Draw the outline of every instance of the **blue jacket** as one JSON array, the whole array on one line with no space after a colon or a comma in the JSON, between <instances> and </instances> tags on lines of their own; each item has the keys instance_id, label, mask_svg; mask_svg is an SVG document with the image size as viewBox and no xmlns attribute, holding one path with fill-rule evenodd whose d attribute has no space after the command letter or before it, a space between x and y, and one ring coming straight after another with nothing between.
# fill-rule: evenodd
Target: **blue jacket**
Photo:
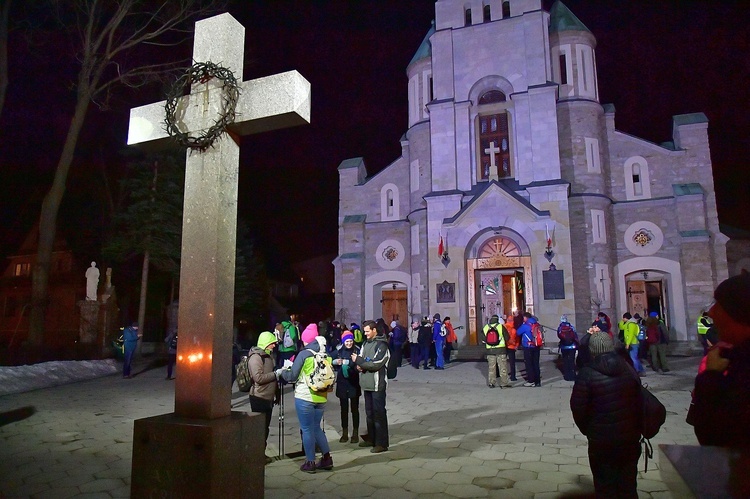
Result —
<instances>
[{"instance_id":1,"label":"blue jacket","mask_svg":"<svg viewBox=\"0 0 750 499\"><path fill-rule=\"evenodd\" d=\"M432 329L433 333L432 338L435 343L440 342L445 342L447 337L441 335L442 322L440 320L436 320L433 324Z\"/></svg>"},{"instance_id":2,"label":"blue jacket","mask_svg":"<svg viewBox=\"0 0 750 499\"><path fill-rule=\"evenodd\" d=\"M132 350L136 347L138 340L138 331L131 326L129 326L123 330L124 349L128 350Z\"/></svg>"},{"instance_id":3,"label":"blue jacket","mask_svg":"<svg viewBox=\"0 0 750 499\"><path fill-rule=\"evenodd\" d=\"M522 348L536 348L533 344L533 336L531 326L532 323L537 323L537 321L533 316L524 322L517 330L517 335L521 337Z\"/></svg>"}]
</instances>

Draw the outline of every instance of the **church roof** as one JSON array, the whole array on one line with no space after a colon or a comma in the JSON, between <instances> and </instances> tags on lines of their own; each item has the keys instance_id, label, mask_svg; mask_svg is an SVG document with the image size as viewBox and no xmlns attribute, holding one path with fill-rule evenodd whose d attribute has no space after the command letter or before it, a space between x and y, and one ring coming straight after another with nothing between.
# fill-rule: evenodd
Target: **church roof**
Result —
<instances>
[{"instance_id":1,"label":"church roof","mask_svg":"<svg viewBox=\"0 0 750 499\"><path fill-rule=\"evenodd\" d=\"M422 59L427 57L431 57L431 43L429 39L435 32L435 21L432 19L431 26L409 64L410 65L415 62Z\"/></svg>"},{"instance_id":2,"label":"church roof","mask_svg":"<svg viewBox=\"0 0 750 499\"><path fill-rule=\"evenodd\" d=\"M552 33L567 31L580 31L591 32L560 0L557 0L552 6L550 10L550 26L549 31Z\"/></svg>"}]
</instances>

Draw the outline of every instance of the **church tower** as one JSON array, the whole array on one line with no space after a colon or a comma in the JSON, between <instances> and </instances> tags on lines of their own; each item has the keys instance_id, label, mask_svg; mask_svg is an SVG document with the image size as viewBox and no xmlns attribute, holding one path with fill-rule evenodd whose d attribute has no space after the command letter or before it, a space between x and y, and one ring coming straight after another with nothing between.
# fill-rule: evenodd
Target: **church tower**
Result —
<instances>
[{"instance_id":1,"label":"church tower","mask_svg":"<svg viewBox=\"0 0 750 499\"><path fill-rule=\"evenodd\" d=\"M570 233L573 264L576 274L576 311L584 311L578 322L585 322L590 314L589 309L592 302L602 309L611 305L611 269L613 256L608 243L607 228L612 226L611 206L607 169L602 167L607 158L604 113L599 101L595 53L596 39L588 29L561 1L557 0L551 8L549 33L551 47L553 78L559 86L557 117L560 148L561 176L570 183Z\"/></svg>"}]
</instances>

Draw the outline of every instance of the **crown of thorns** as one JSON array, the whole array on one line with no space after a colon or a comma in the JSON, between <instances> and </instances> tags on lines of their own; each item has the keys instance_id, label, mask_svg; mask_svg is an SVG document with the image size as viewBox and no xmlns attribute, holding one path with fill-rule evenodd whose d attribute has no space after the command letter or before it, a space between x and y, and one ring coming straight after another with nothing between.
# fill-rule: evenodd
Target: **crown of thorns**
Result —
<instances>
[{"instance_id":1,"label":"crown of thorns","mask_svg":"<svg viewBox=\"0 0 750 499\"><path fill-rule=\"evenodd\" d=\"M227 126L234 122L236 106L239 96L239 85L231 70L210 62L197 62L192 66L179 78L175 82L169 91L165 106L165 127L167 133L183 146L203 152L209 148L226 130ZM221 104L217 119L211 127L202 131L195 137L179 129L176 120L176 113L179 99L184 96L186 87L198 83L205 83L214 78L222 81Z\"/></svg>"}]
</instances>

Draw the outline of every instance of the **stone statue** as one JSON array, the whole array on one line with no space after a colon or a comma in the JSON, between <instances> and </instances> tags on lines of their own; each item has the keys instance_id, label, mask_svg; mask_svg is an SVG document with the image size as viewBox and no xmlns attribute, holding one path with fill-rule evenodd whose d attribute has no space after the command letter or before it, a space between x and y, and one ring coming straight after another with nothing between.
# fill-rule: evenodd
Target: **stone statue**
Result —
<instances>
[{"instance_id":1,"label":"stone statue","mask_svg":"<svg viewBox=\"0 0 750 499\"><path fill-rule=\"evenodd\" d=\"M85 276L87 281L86 290L86 300L95 301L97 300L97 291L100 274L99 270L96 266L96 262L92 261L90 267L86 270Z\"/></svg>"}]
</instances>

